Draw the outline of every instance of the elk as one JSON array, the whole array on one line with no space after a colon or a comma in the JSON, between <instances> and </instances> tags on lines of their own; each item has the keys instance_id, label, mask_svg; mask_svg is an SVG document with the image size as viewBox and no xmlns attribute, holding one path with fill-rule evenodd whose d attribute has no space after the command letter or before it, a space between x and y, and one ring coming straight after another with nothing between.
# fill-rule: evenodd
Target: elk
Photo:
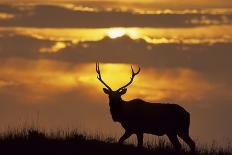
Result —
<instances>
[{"instance_id":1,"label":"elk","mask_svg":"<svg viewBox=\"0 0 232 155\"><path fill-rule=\"evenodd\" d=\"M106 88L103 88L104 93L108 95L109 99L109 103L111 115L114 122L119 122L125 130L125 132L119 140L120 145L122 143L133 134L136 134L138 143L138 147L142 147L143 143L143 134L146 133L160 136L167 135L170 141L173 145L176 151L180 151L181 145L177 137L178 136L184 140L187 143L193 153L195 150L195 143L189 135L190 118L190 114L182 107L176 104L160 103L150 103L145 101L141 99L135 99L128 101L123 100L121 97L123 95L127 92L127 87L132 83L135 76L139 74L140 70L140 66L136 73L131 65L132 75L130 81L125 85L115 91L112 90L102 79L100 70L99 63L96 63L96 71L98 75L97 78Z\"/></svg>"}]
</instances>

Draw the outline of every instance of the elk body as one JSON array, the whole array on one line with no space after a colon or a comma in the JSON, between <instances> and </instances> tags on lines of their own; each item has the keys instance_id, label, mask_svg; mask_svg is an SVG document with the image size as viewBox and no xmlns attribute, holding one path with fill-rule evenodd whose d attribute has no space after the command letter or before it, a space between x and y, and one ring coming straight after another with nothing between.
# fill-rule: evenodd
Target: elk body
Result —
<instances>
[{"instance_id":1,"label":"elk body","mask_svg":"<svg viewBox=\"0 0 232 155\"><path fill-rule=\"evenodd\" d=\"M140 67L136 74L131 66L132 72L132 76L130 82L124 86L115 91L114 91L102 80L99 65L97 62L96 67L96 71L98 75L98 79L107 87L103 89L104 93L108 95L109 101L110 110L112 117L113 121L121 123L122 127L126 130L125 131L124 135L119 139L119 143L123 143L123 141L130 137L132 134L136 134L138 142L138 147L142 147L143 143L143 134L146 133L161 136L166 134L177 151L181 150L181 145L177 137L178 136L184 140L188 145L191 149L191 151L195 151L195 144L189 135L190 115L185 109L180 106L176 104L152 103L147 102L140 99L134 99L129 101L125 101L120 97L127 92L126 87L130 85L135 77L140 71Z\"/></svg>"}]
</instances>

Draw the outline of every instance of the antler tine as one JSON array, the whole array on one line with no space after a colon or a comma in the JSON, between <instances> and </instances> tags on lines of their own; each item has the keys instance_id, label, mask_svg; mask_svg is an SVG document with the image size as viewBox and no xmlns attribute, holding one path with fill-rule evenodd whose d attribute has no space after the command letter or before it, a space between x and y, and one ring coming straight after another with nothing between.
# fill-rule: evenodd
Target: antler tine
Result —
<instances>
[{"instance_id":1,"label":"antler tine","mask_svg":"<svg viewBox=\"0 0 232 155\"><path fill-rule=\"evenodd\" d=\"M101 75L99 64L99 62L96 62L96 71L98 75L97 77L101 83L103 83L109 90L113 90L102 80Z\"/></svg>"},{"instance_id":2,"label":"antler tine","mask_svg":"<svg viewBox=\"0 0 232 155\"><path fill-rule=\"evenodd\" d=\"M134 70L132 66L131 67L132 74L131 79L128 83L117 90L118 91L122 90L121 89L125 88L130 85L133 81L134 78L138 73L139 75L140 69L141 71L140 66L137 72L134 72Z\"/></svg>"},{"instance_id":3,"label":"antler tine","mask_svg":"<svg viewBox=\"0 0 232 155\"><path fill-rule=\"evenodd\" d=\"M140 66L137 72L135 73L133 68L131 64L132 76L136 76L135 75L139 74L140 70Z\"/></svg>"},{"instance_id":4,"label":"antler tine","mask_svg":"<svg viewBox=\"0 0 232 155\"><path fill-rule=\"evenodd\" d=\"M100 74L99 66L99 62L96 62L96 71L98 74L98 78Z\"/></svg>"}]
</instances>

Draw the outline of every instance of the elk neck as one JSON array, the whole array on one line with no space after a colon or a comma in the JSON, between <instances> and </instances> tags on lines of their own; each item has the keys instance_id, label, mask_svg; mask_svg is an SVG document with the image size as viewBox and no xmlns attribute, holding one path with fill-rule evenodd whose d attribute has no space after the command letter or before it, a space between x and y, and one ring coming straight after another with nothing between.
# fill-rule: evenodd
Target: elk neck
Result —
<instances>
[{"instance_id":1,"label":"elk neck","mask_svg":"<svg viewBox=\"0 0 232 155\"><path fill-rule=\"evenodd\" d=\"M120 97L121 98L112 99L114 98L109 98L109 102L110 110L113 121L118 122L120 122L122 120L123 114L123 107L126 101L125 101Z\"/></svg>"}]
</instances>

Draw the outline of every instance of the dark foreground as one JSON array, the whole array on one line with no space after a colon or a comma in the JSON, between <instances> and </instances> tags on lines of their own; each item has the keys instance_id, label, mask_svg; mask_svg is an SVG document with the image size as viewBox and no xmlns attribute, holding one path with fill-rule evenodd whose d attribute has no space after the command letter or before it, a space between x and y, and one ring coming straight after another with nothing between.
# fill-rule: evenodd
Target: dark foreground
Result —
<instances>
[{"instance_id":1,"label":"dark foreground","mask_svg":"<svg viewBox=\"0 0 232 155\"><path fill-rule=\"evenodd\" d=\"M6 134L1 135L0 140L0 155L4 154L8 155L12 154L17 155L48 155L60 155L81 154L88 155L86 154L95 155L138 155L136 154L145 155L166 155L170 154L172 155L181 154L185 155L192 154L187 151L183 149L181 153L175 153L172 147L162 142L156 146L148 145L143 149L139 149L132 145L120 145L116 143L114 139L110 138L103 138L96 136L95 137L87 136L84 134L80 134L77 132L58 132L54 134L46 134L37 130L31 129L26 130L10 132ZM206 155L230 155L231 153L228 149L216 148L206 148L202 148L197 150L195 154Z\"/></svg>"}]
</instances>

